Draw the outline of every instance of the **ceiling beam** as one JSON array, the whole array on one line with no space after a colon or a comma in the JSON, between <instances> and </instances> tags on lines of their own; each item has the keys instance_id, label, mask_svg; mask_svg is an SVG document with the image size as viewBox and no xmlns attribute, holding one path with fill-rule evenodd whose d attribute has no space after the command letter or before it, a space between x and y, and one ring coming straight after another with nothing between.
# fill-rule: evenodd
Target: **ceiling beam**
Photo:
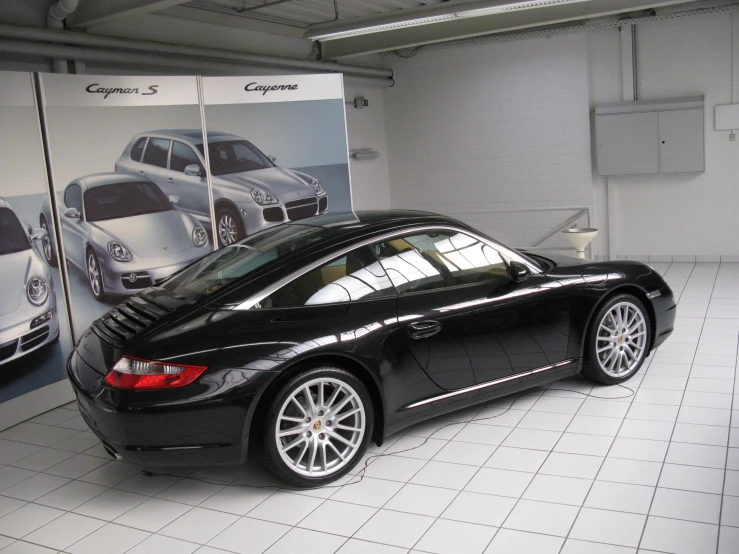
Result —
<instances>
[{"instance_id":1,"label":"ceiling beam","mask_svg":"<svg viewBox=\"0 0 739 554\"><path fill-rule=\"evenodd\" d=\"M473 17L459 18L432 24L413 26L338 39L321 41L323 59L334 59L413 47L427 44L494 34L541 26L570 22L642 10L690 3L695 4L695 0L590 0L590 1Z\"/></svg>"},{"instance_id":2,"label":"ceiling beam","mask_svg":"<svg viewBox=\"0 0 739 554\"><path fill-rule=\"evenodd\" d=\"M189 0L85 0L74 13L67 18L67 28L87 29L106 24L128 17L150 13L183 4Z\"/></svg>"}]
</instances>

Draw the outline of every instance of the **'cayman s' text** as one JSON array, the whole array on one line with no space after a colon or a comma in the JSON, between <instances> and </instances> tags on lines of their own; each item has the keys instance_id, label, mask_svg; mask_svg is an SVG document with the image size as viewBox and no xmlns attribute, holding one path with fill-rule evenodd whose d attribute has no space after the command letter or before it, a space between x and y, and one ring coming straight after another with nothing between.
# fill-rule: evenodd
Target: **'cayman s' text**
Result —
<instances>
[{"instance_id":1,"label":"'cayman s' text","mask_svg":"<svg viewBox=\"0 0 739 554\"><path fill-rule=\"evenodd\" d=\"M127 88L117 87L113 88L103 87L97 83L86 86L86 91L89 93L93 93L104 94L106 99L111 94L129 94L152 95L157 94L159 85L150 85L147 92L140 92L139 88Z\"/></svg>"}]
</instances>

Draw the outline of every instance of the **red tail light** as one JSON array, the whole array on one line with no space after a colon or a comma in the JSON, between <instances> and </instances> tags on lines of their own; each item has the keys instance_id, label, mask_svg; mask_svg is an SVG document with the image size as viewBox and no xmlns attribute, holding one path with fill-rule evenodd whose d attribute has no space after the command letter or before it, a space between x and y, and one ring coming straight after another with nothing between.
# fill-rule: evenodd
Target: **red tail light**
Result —
<instances>
[{"instance_id":1,"label":"red tail light","mask_svg":"<svg viewBox=\"0 0 739 554\"><path fill-rule=\"evenodd\" d=\"M103 383L109 386L121 389L156 389L180 387L193 383L208 367L202 366L175 364L140 359L127 356L122 356L106 376Z\"/></svg>"}]
</instances>

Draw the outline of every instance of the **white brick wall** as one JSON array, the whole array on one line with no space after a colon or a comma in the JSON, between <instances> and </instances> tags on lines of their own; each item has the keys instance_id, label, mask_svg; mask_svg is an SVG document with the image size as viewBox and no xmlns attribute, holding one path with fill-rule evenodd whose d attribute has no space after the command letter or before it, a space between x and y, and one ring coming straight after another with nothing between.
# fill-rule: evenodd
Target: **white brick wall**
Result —
<instances>
[{"instance_id":1,"label":"white brick wall","mask_svg":"<svg viewBox=\"0 0 739 554\"><path fill-rule=\"evenodd\" d=\"M640 100L705 94L705 131L706 173L689 175L639 176L610 178L609 182L616 187L616 248L619 255L716 256L731 256L739 254L739 142L728 142L729 132L714 131L714 105L731 103L731 49L735 48L735 79L739 69L738 35L732 42L731 25L732 13L739 31L739 14L735 11L660 22L642 26L638 30L638 51ZM591 63L598 63L600 59L594 58ZM734 93L739 102L739 92Z\"/></svg>"},{"instance_id":2,"label":"white brick wall","mask_svg":"<svg viewBox=\"0 0 739 554\"><path fill-rule=\"evenodd\" d=\"M375 87L353 85L345 81L345 99L350 102L359 95L368 99L370 105L366 108L358 109L350 105L346 106L348 138L349 148L371 148L380 152L380 157L373 160L350 160L350 168L353 206L354 210L383 209L390 208L390 191L388 167L388 152L384 117L383 96L383 89Z\"/></svg>"},{"instance_id":3,"label":"white brick wall","mask_svg":"<svg viewBox=\"0 0 739 554\"><path fill-rule=\"evenodd\" d=\"M583 33L563 36L424 51L407 60L388 55L386 60L396 71L396 86L385 91L385 115L390 167L392 207L414 208L447 213L484 210L558 206L589 205L591 201L591 179L586 38ZM513 245L528 245L550 227L571 213L476 216L470 219L476 226Z\"/></svg>"},{"instance_id":4,"label":"white brick wall","mask_svg":"<svg viewBox=\"0 0 739 554\"><path fill-rule=\"evenodd\" d=\"M385 91L385 117L392 207L416 208L449 213L477 210L570 205L592 205L594 225L603 230L593 246L600 255L608 251L606 180L591 174L589 107L596 103L621 100L620 30L604 29L562 36L423 51L407 61L388 54L384 62L396 69L396 87ZM735 48L735 100L739 101L739 14L735 11L640 25L638 31L640 99L653 99L702 94L706 96L706 172L699 175L610 177L615 196L615 255L643 256L727 256L739 255L739 142L728 142L728 132L713 131L713 106L731 101L731 49ZM530 243L566 214L547 214L540 217L526 214L471 218L472 222L503 241L522 246ZM731 17L737 30L732 42Z\"/></svg>"}]
</instances>

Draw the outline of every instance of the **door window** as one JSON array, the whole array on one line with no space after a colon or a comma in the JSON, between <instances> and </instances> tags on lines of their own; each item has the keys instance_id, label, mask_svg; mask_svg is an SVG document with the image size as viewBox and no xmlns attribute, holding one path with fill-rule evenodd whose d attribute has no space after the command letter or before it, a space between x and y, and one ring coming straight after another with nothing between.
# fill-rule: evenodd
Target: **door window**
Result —
<instances>
[{"instance_id":1,"label":"door window","mask_svg":"<svg viewBox=\"0 0 739 554\"><path fill-rule=\"evenodd\" d=\"M168 152L171 141L167 139L151 138L146 147L143 158L143 163L163 168L167 167Z\"/></svg>"},{"instance_id":2,"label":"door window","mask_svg":"<svg viewBox=\"0 0 739 554\"><path fill-rule=\"evenodd\" d=\"M183 172L188 165L196 165L201 166L199 159L193 150L185 144L174 140L170 160L170 169L179 172Z\"/></svg>"},{"instance_id":3,"label":"door window","mask_svg":"<svg viewBox=\"0 0 739 554\"><path fill-rule=\"evenodd\" d=\"M376 243L373 247L382 265L399 293L405 293L500 280L509 281L507 265L498 251L485 243L464 233L447 230L418 232Z\"/></svg>"},{"instance_id":4,"label":"door window","mask_svg":"<svg viewBox=\"0 0 739 554\"><path fill-rule=\"evenodd\" d=\"M82 215L82 196L81 189L79 185L74 184L67 187L65 194L64 201L67 208L76 208Z\"/></svg>"},{"instance_id":5,"label":"door window","mask_svg":"<svg viewBox=\"0 0 739 554\"><path fill-rule=\"evenodd\" d=\"M131 159L140 163L144 149L146 143L147 137L140 137L136 142L132 148L130 154Z\"/></svg>"},{"instance_id":6,"label":"door window","mask_svg":"<svg viewBox=\"0 0 739 554\"><path fill-rule=\"evenodd\" d=\"M391 282L387 275L369 247L361 247L318 268L312 270L297 278L262 301L257 307L265 308L316 305L345 302L391 296L396 294Z\"/></svg>"}]
</instances>

